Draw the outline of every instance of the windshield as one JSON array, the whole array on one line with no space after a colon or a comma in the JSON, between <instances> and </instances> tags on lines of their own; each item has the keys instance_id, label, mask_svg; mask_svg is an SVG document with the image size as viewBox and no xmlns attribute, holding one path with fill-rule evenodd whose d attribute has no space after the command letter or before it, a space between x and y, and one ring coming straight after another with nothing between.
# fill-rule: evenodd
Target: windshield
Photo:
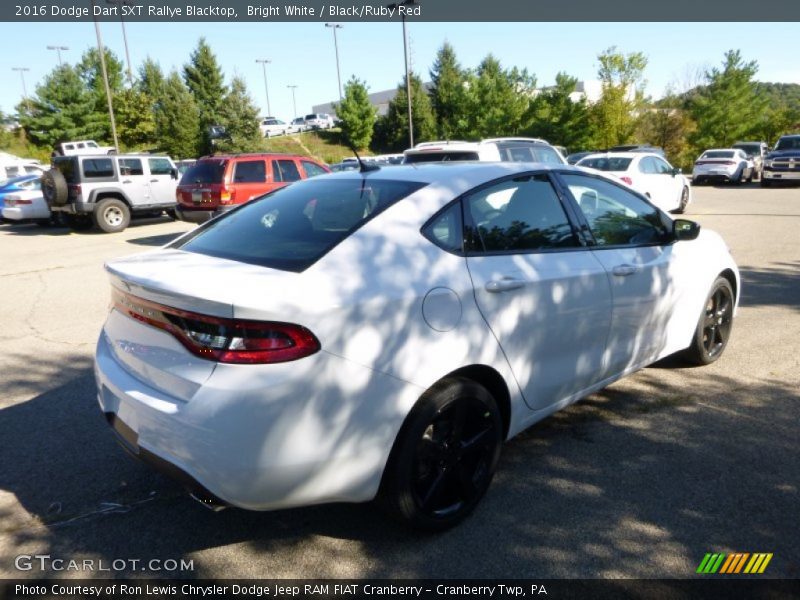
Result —
<instances>
[{"instance_id":1,"label":"windshield","mask_svg":"<svg viewBox=\"0 0 800 600\"><path fill-rule=\"evenodd\" d=\"M424 183L384 180L370 180L360 177L352 179L324 179L308 180L283 188L244 205L239 209L213 221L193 235L175 243L172 247L201 254L288 271L301 272L310 266L372 218L396 202L423 187Z\"/></svg>"},{"instance_id":2,"label":"windshield","mask_svg":"<svg viewBox=\"0 0 800 600\"><path fill-rule=\"evenodd\" d=\"M405 164L432 162L455 161L469 161L478 160L480 155L476 152L441 151L437 152L411 153L406 155L404 161Z\"/></svg>"},{"instance_id":3,"label":"windshield","mask_svg":"<svg viewBox=\"0 0 800 600\"><path fill-rule=\"evenodd\" d=\"M187 170L180 181L180 185L195 184L221 184L223 181L227 161L223 160L204 160L196 163Z\"/></svg>"},{"instance_id":4,"label":"windshield","mask_svg":"<svg viewBox=\"0 0 800 600\"><path fill-rule=\"evenodd\" d=\"M632 158L622 157L599 157L595 158L584 158L577 163L578 166L587 167L603 171L626 171L632 161Z\"/></svg>"},{"instance_id":5,"label":"windshield","mask_svg":"<svg viewBox=\"0 0 800 600\"><path fill-rule=\"evenodd\" d=\"M795 137L790 137L782 138L778 141L776 145L775 150L800 150L800 135Z\"/></svg>"}]
</instances>

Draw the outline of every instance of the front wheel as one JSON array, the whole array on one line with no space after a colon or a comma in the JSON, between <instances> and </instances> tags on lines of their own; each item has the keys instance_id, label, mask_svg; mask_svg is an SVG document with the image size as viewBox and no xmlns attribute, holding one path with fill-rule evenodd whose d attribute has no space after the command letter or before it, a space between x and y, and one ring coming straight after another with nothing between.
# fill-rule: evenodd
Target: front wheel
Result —
<instances>
[{"instance_id":1,"label":"front wheel","mask_svg":"<svg viewBox=\"0 0 800 600\"><path fill-rule=\"evenodd\" d=\"M704 310L698 322L692 342L684 353L684 357L690 362L697 365L708 365L719 359L726 347L731 333L734 307L734 294L730 283L725 277L718 277L715 281L707 298Z\"/></svg>"},{"instance_id":2,"label":"front wheel","mask_svg":"<svg viewBox=\"0 0 800 600\"><path fill-rule=\"evenodd\" d=\"M681 197L679 202L679 206L674 212L678 214L684 214L688 205L689 201L689 191L688 187L684 187L682 191Z\"/></svg>"},{"instance_id":3,"label":"front wheel","mask_svg":"<svg viewBox=\"0 0 800 600\"><path fill-rule=\"evenodd\" d=\"M456 525L470 514L488 489L498 462L502 440L502 422L496 402L484 387L468 379L450 378L438 383L423 396L411 412L396 441L384 474L379 498L392 515L412 527L430 531L440 531Z\"/></svg>"}]
</instances>

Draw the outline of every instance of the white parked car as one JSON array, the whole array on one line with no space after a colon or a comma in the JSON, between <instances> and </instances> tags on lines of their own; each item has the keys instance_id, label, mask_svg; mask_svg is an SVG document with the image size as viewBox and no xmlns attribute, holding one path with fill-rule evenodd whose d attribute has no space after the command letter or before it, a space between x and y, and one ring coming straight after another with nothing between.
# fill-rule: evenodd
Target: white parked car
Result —
<instances>
[{"instance_id":1,"label":"white parked car","mask_svg":"<svg viewBox=\"0 0 800 600\"><path fill-rule=\"evenodd\" d=\"M291 133L299 133L307 130L310 128L306 124L304 117L298 117L293 119L290 125Z\"/></svg>"},{"instance_id":2,"label":"white parked car","mask_svg":"<svg viewBox=\"0 0 800 600\"><path fill-rule=\"evenodd\" d=\"M262 136L269 138L270 137L285 135L291 132L291 125L273 117L267 117L261 121L259 126Z\"/></svg>"},{"instance_id":3,"label":"white parked car","mask_svg":"<svg viewBox=\"0 0 800 600\"><path fill-rule=\"evenodd\" d=\"M565 160L561 154L545 140L534 138L509 138L486 139L476 142L454 141L436 141L420 143L404 152L404 164L431 162L472 161L490 161L533 162L553 164L566 164Z\"/></svg>"},{"instance_id":4,"label":"white parked car","mask_svg":"<svg viewBox=\"0 0 800 600\"><path fill-rule=\"evenodd\" d=\"M51 213L41 191L41 179L33 179L20 185L21 189L5 196L1 214L3 219L16 222L32 221L44 225L50 224L52 220Z\"/></svg>"},{"instance_id":5,"label":"white parked car","mask_svg":"<svg viewBox=\"0 0 800 600\"><path fill-rule=\"evenodd\" d=\"M97 344L95 369L100 407L121 443L133 454L181 479L201 501L261 510L329 502L364 502L379 496L389 510L413 526L437 530L456 524L474 509L493 478L502 443L553 412L667 355L682 351L695 364L709 364L720 357L727 344L740 291L739 272L723 239L687 220L673 220L623 183L570 166L518 163L399 166L302 180L209 222L159 250L108 262L113 303Z\"/></svg>"},{"instance_id":6,"label":"white parked car","mask_svg":"<svg viewBox=\"0 0 800 600\"><path fill-rule=\"evenodd\" d=\"M69 156L87 154L97 155L100 154L116 154L116 149L112 146L103 146L98 144L93 140L81 140L77 141L71 141L58 144L56 149L53 153L53 156Z\"/></svg>"},{"instance_id":7,"label":"white parked car","mask_svg":"<svg viewBox=\"0 0 800 600\"><path fill-rule=\"evenodd\" d=\"M625 152L615 152L613 153L601 153L588 155L577 162L577 166L604 172L614 176L648 197L651 202L666 212L684 213L692 199L691 187L689 181L678 168L674 168L661 156L655 153Z\"/></svg>"},{"instance_id":8,"label":"white parked car","mask_svg":"<svg viewBox=\"0 0 800 600\"><path fill-rule=\"evenodd\" d=\"M33 159L21 158L4 152L0 152L0 182L17 177L30 174L41 175L45 169L39 162Z\"/></svg>"},{"instance_id":9,"label":"white parked car","mask_svg":"<svg viewBox=\"0 0 800 600\"><path fill-rule=\"evenodd\" d=\"M693 183L697 185L708 182L717 181L740 184L745 181L752 182L755 172L755 165L753 160L748 157L744 150L735 148L726 149L710 149L704 152L694 163L693 174Z\"/></svg>"},{"instance_id":10,"label":"white parked car","mask_svg":"<svg viewBox=\"0 0 800 600\"><path fill-rule=\"evenodd\" d=\"M332 116L326 113L313 113L305 116L304 121L306 128L315 129L331 129L334 125L334 120Z\"/></svg>"}]
</instances>

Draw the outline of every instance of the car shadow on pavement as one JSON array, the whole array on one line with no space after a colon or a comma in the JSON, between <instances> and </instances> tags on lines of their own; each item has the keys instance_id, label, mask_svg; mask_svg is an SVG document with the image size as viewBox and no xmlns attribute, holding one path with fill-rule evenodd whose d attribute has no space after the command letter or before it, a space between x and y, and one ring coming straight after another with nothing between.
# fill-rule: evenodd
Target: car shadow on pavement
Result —
<instances>
[{"instance_id":1,"label":"car shadow on pavement","mask_svg":"<svg viewBox=\"0 0 800 600\"><path fill-rule=\"evenodd\" d=\"M772 263L767 267L762 268L746 267L740 267L740 273L742 281L742 296L740 306L783 306L800 310L800 261Z\"/></svg>"},{"instance_id":2,"label":"car shadow on pavement","mask_svg":"<svg viewBox=\"0 0 800 600\"><path fill-rule=\"evenodd\" d=\"M186 232L176 232L178 233L162 234L153 236L149 236L127 240L127 242L131 244L152 247L160 247L165 245L176 239Z\"/></svg>"},{"instance_id":3,"label":"car shadow on pavement","mask_svg":"<svg viewBox=\"0 0 800 600\"><path fill-rule=\"evenodd\" d=\"M179 577L684 577L691 576L705 551L760 551L776 553L770 571L774 577L784 572L787 556L800 556L800 541L785 528L800 519L800 463L796 455L798 390L770 379L744 384L710 369L688 370L668 381L663 370L644 370L533 426L506 445L495 482L473 516L456 529L437 535L422 535L391 523L373 504L321 506L264 513L231 509L215 514L190 499L177 485L127 456L115 441L96 403L93 375L89 367L72 374L73 378L30 400L0 409L0 500L0 564L8 576L52 577L64 574L12 571L14 556L32 550L59 558L128 559L192 559L194 570L168 575ZM111 575L132 575L134 568Z\"/></svg>"},{"instance_id":4,"label":"car shadow on pavement","mask_svg":"<svg viewBox=\"0 0 800 600\"><path fill-rule=\"evenodd\" d=\"M4 224L0 226L0 230L6 233L17 236L39 236L43 235L54 236L65 236L70 234L71 230L65 226L42 226L32 223L21 223L19 224Z\"/></svg>"}]
</instances>

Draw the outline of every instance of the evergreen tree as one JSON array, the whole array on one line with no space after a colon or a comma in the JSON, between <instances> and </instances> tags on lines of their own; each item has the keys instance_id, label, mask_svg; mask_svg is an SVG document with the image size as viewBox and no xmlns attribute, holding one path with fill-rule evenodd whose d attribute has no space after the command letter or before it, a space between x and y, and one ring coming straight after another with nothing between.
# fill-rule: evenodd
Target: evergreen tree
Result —
<instances>
[{"instance_id":1,"label":"evergreen tree","mask_svg":"<svg viewBox=\"0 0 800 600\"><path fill-rule=\"evenodd\" d=\"M380 120L376 130L376 145L383 149L391 151L401 151L407 148L409 140L407 102L408 95L405 78L398 87L396 95L389 103L387 114ZM410 77L411 82L412 114L415 143L433 139L436 134L436 125L429 97L419 76L412 73Z\"/></svg>"},{"instance_id":2,"label":"evergreen tree","mask_svg":"<svg viewBox=\"0 0 800 600\"><path fill-rule=\"evenodd\" d=\"M163 97L166 80L159 64L148 56L142 64L139 70L139 75L136 88L140 91L155 104Z\"/></svg>"},{"instance_id":3,"label":"evergreen tree","mask_svg":"<svg viewBox=\"0 0 800 600\"><path fill-rule=\"evenodd\" d=\"M525 131L527 135L544 138L551 143L565 146L571 151L577 151L590 147L592 135L588 104L584 98L574 102L569 96L576 90L577 79L560 71L556 76L556 84L538 95L530 105L528 121L530 124Z\"/></svg>"},{"instance_id":4,"label":"evergreen tree","mask_svg":"<svg viewBox=\"0 0 800 600\"><path fill-rule=\"evenodd\" d=\"M222 70L205 38L201 37L196 48L191 55L189 63L184 66L183 72L186 85L194 97L200 116L200 125L202 133L202 153L210 152L212 148L208 128L213 125L219 125L221 120L221 108L227 93Z\"/></svg>"},{"instance_id":5,"label":"evergreen tree","mask_svg":"<svg viewBox=\"0 0 800 600\"><path fill-rule=\"evenodd\" d=\"M117 95L115 105L115 116L119 141L126 150L137 149L145 149L157 143L156 132L156 125L153 100L136 87L125 89Z\"/></svg>"},{"instance_id":6,"label":"evergreen tree","mask_svg":"<svg viewBox=\"0 0 800 600\"><path fill-rule=\"evenodd\" d=\"M70 65L65 64L55 68L36 89L34 95L30 100L31 111L20 111L21 125L27 136L34 144L52 149L58 142L92 137L96 120L95 108L96 98L87 90L76 69Z\"/></svg>"},{"instance_id":7,"label":"evergreen tree","mask_svg":"<svg viewBox=\"0 0 800 600\"><path fill-rule=\"evenodd\" d=\"M430 91L431 104L436 118L437 124L438 137L448 140L457 138L463 135L466 122L466 74L457 61L454 49L449 43L445 42L437 53L435 61L430 73L432 84Z\"/></svg>"},{"instance_id":8,"label":"evergreen tree","mask_svg":"<svg viewBox=\"0 0 800 600\"><path fill-rule=\"evenodd\" d=\"M233 78L229 92L225 97L219 112L219 123L225 127L227 136L224 140L220 140L218 145L220 150L233 153L258 151L261 147L262 137L259 127L259 112L249 95L244 80L238 76Z\"/></svg>"},{"instance_id":9,"label":"evergreen tree","mask_svg":"<svg viewBox=\"0 0 800 600\"><path fill-rule=\"evenodd\" d=\"M467 81L467 123L466 132L469 137L481 138L518 135L524 125L524 117L528 111L535 86L535 79L524 70L520 72L516 67L509 70L503 69L499 61L490 54L481 63L475 73L471 74Z\"/></svg>"},{"instance_id":10,"label":"evergreen tree","mask_svg":"<svg viewBox=\"0 0 800 600\"><path fill-rule=\"evenodd\" d=\"M696 149L700 150L710 147L727 147L739 140L746 138L756 129L768 101L758 95L754 78L758 70L757 61L744 62L739 49L726 52L721 68L716 67L706 72L706 84L700 93L692 101L690 110L698 127L691 140Z\"/></svg>"},{"instance_id":11,"label":"evergreen tree","mask_svg":"<svg viewBox=\"0 0 800 600\"><path fill-rule=\"evenodd\" d=\"M646 57L640 52L625 54L618 52L615 46L598 55L599 64L598 76L602 84L602 97L592 108L592 119L595 130L595 145L604 148L629 142L635 133L637 125L637 114L644 101L643 89L645 83L643 76L647 63Z\"/></svg>"},{"instance_id":12,"label":"evergreen tree","mask_svg":"<svg viewBox=\"0 0 800 600\"><path fill-rule=\"evenodd\" d=\"M201 135L199 123L199 110L192 95L184 84L179 74L174 70L164 82L164 94L155 111L156 131L156 136L159 149L165 151L172 157L176 159L192 158L198 156L198 146Z\"/></svg>"},{"instance_id":13,"label":"evergreen tree","mask_svg":"<svg viewBox=\"0 0 800 600\"><path fill-rule=\"evenodd\" d=\"M87 125L86 137L108 144L112 139L111 125L108 110L108 102L103 78L102 67L99 53L96 48L90 48L83 55L76 68L78 74L94 100L94 111ZM115 54L106 48L104 52L107 74L112 100L112 106L116 107L116 99L123 89L123 64Z\"/></svg>"},{"instance_id":14,"label":"evergreen tree","mask_svg":"<svg viewBox=\"0 0 800 600\"><path fill-rule=\"evenodd\" d=\"M376 109L369 100L368 90L365 84L353 76L346 84L344 90L344 98L335 108L337 115L342 121L341 127L346 141L358 150L362 150L368 148L373 136L377 113Z\"/></svg>"}]
</instances>

